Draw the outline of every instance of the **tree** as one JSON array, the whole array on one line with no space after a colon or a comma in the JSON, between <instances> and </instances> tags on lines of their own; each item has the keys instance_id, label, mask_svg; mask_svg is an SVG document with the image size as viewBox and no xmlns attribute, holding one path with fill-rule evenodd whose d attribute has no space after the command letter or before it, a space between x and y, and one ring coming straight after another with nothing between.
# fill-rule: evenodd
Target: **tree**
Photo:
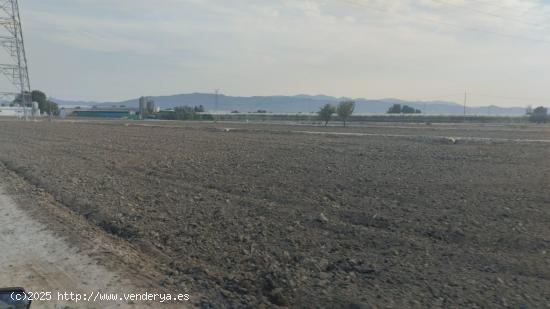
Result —
<instances>
[{"instance_id":1,"label":"tree","mask_svg":"<svg viewBox=\"0 0 550 309\"><path fill-rule=\"evenodd\" d=\"M194 119L195 115L195 113L194 108L187 106L181 106L179 107L175 107L174 109L175 119L178 120L190 120Z\"/></svg>"},{"instance_id":2,"label":"tree","mask_svg":"<svg viewBox=\"0 0 550 309\"><path fill-rule=\"evenodd\" d=\"M214 117L210 114L205 114L203 113L199 114L195 111L200 109L204 107L198 106L193 107L187 106L178 106L180 107L175 107L173 112L167 111L160 111L158 116L160 119L169 120L214 120Z\"/></svg>"},{"instance_id":3,"label":"tree","mask_svg":"<svg viewBox=\"0 0 550 309\"><path fill-rule=\"evenodd\" d=\"M405 114L413 114L415 113L415 109L407 105L404 105L402 109L402 113Z\"/></svg>"},{"instance_id":4,"label":"tree","mask_svg":"<svg viewBox=\"0 0 550 309\"><path fill-rule=\"evenodd\" d=\"M37 102L39 105L40 107L41 103L43 105L46 103L47 99L47 97L45 93L39 90L33 90L31 93L31 97L33 102Z\"/></svg>"},{"instance_id":5,"label":"tree","mask_svg":"<svg viewBox=\"0 0 550 309\"><path fill-rule=\"evenodd\" d=\"M51 112L54 116L59 114L59 109L58 104L47 99L47 95L43 92L39 90L33 90L30 95L31 99L31 102L37 102L39 109L41 113L47 113ZM16 96L16 98L11 106L19 105L21 101L21 94ZM26 107L31 107L30 105Z\"/></svg>"},{"instance_id":6,"label":"tree","mask_svg":"<svg viewBox=\"0 0 550 309\"><path fill-rule=\"evenodd\" d=\"M43 111L41 108L42 113L47 112L47 113L51 112L52 114L53 115L58 116L60 111L59 108L58 104L49 100L47 100Z\"/></svg>"},{"instance_id":7,"label":"tree","mask_svg":"<svg viewBox=\"0 0 550 309\"><path fill-rule=\"evenodd\" d=\"M344 123L344 127L346 127L346 123L348 118L352 115L355 109L355 102L353 101L344 101L339 103L336 109L337 114Z\"/></svg>"},{"instance_id":8,"label":"tree","mask_svg":"<svg viewBox=\"0 0 550 309\"><path fill-rule=\"evenodd\" d=\"M41 113L50 113L50 112L54 115L58 115L59 113L59 109L58 104L47 99L47 95L43 92L39 90L33 90L31 93L31 97L33 102L37 102Z\"/></svg>"},{"instance_id":9,"label":"tree","mask_svg":"<svg viewBox=\"0 0 550 309\"><path fill-rule=\"evenodd\" d=\"M395 104L389 108L387 113L390 114L401 114L402 112L402 108L400 104Z\"/></svg>"},{"instance_id":10,"label":"tree","mask_svg":"<svg viewBox=\"0 0 550 309\"><path fill-rule=\"evenodd\" d=\"M331 119L332 115L336 112L336 108L332 105L331 104L327 104L322 107L321 108L318 113L319 117L322 121L325 121L325 128L328 124L328 123Z\"/></svg>"},{"instance_id":11,"label":"tree","mask_svg":"<svg viewBox=\"0 0 550 309\"><path fill-rule=\"evenodd\" d=\"M539 106L533 110L529 118L531 122L540 123L544 123L548 121L548 109L542 106Z\"/></svg>"},{"instance_id":12,"label":"tree","mask_svg":"<svg viewBox=\"0 0 550 309\"><path fill-rule=\"evenodd\" d=\"M414 108L407 105L402 106L399 104L394 104L394 105L390 107L387 113L390 114L419 114L422 112L419 110Z\"/></svg>"}]
</instances>

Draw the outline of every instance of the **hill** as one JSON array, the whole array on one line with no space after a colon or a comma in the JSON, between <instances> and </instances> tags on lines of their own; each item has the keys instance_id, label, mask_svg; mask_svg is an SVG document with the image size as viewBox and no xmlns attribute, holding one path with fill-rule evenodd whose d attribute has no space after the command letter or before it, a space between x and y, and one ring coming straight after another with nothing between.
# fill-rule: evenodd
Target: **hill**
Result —
<instances>
[{"instance_id":1,"label":"hill","mask_svg":"<svg viewBox=\"0 0 550 309\"><path fill-rule=\"evenodd\" d=\"M219 95L217 107L215 94L196 93L165 96L153 96L154 101L163 109L186 105L190 106L203 105L207 111L226 111L252 112L263 110L274 113L300 113L315 112L323 105L328 103L333 104L348 98L338 98L324 95L268 96L260 96L244 97ZM444 101L408 101L388 98L375 100L359 98L355 100L357 104L356 109L356 114L365 114L369 113L384 114L392 104L398 104L407 105L425 111L430 114L441 114L456 115L463 114L464 110L463 105L454 102ZM501 115L510 116L521 115L525 114L525 109L520 107L513 107L507 108L495 106L483 106L479 107L467 107L467 114L492 115ZM138 99L115 102L70 101L52 98L53 101L63 106L88 106L108 107L117 106L138 107Z\"/></svg>"}]
</instances>

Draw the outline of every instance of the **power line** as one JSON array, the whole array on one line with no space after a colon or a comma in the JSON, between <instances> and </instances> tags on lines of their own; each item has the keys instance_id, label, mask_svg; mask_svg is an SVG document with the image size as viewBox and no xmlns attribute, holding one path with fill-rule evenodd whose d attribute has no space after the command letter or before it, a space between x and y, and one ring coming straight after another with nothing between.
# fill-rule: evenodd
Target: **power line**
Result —
<instances>
[{"instance_id":1,"label":"power line","mask_svg":"<svg viewBox=\"0 0 550 309\"><path fill-rule=\"evenodd\" d=\"M500 96L496 95L484 94L474 93L475 96L479 97L483 97L499 99L508 100L514 100L533 101L539 102L542 101L546 101L550 102L550 99L546 98L542 98L524 97L514 97Z\"/></svg>"},{"instance_id":2,"label":"power line","mask_svg":"<svg viewBox=\"0 0 550 309\"><path fill-rule=\"evenodd\" d=\"M455 94L441 95L427 98L415 99L418 101L432 101L440 99L449 98L456 98L464 94L462 93L453 93Z\"/></svg>"},{"instance_id":3,"label":"power line","mask_svg":"<svg viewBox=\"0 0 550 309\"><path fill-rule=\"evenodd\" d=\"M523 97L506 96L486 94L485 93L467 92L467 96L468 100L475 97L482 97L499 99L510 100L538 101L546 101L550 102L550 98L545 98ZM457 99L462 97L466 94L463 92L457 93L427 97L410 99L419 102L426 102L438 100L438 99L453 98Z\"/></svg>"},{"instance_id":4,"label":"power line","mask_svg":"<svg viewBox=\"0 0 550 309\"><path fill-rule=\"evenodd\" d=\"M467 110L468 106L472 106L479 107L478 105L473 105L469 104L476 98L482 97L483 98L492 98L504 100L522 101L543 102L543 101L550 102L550 99L546 98L522 97L504 96L479 93L465 92L457 93L445 95L421 98L417 99L411 99L408 101L420 102L424 102L424 109L426 109L426 103L430 103L428 102L443 98L453 98L458 99L453 102L459 101L459 97L462 97L464 110Z\"/></svg>"}]
</instances>

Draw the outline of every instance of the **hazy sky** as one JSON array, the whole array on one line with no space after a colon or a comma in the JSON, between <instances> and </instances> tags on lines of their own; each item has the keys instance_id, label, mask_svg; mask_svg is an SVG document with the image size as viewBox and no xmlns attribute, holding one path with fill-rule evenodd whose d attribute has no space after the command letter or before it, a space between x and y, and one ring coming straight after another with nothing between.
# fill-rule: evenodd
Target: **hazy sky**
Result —
<instances>
[{"instance_id":1,"label":"hazy sky","mask_svg":"<svg viewBox=\"0 0 550 309\"><path fill-rule=\"evenodd\" d=\"M146 95L164 95L193 92L211 92L217 87L226 95L266 95L323 94L348 97L462 100L464 89L469 91L471 104L528 105L550 102L550 1L529 0L260 0L20 0L32 85L57 98L89 100L120 100Z\"/></svg>"}]
</instances>

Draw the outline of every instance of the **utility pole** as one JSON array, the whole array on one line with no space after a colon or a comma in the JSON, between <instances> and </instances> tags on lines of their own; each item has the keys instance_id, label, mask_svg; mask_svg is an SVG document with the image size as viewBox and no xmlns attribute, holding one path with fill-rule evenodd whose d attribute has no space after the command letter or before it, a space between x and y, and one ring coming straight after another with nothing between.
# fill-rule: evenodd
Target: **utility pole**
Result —
<instances>
[{"instance_id":1,"label":"utility pole","mask_svg":"<svg viewBox=\"0 0 550 309\"><path fill-rule=\"evenodd\" d=\"M215 92L215 110L216 114L215 121L217 123L219 119L218 120L219 114L218 116L219 109L218 111L219 95L219 89L216 89Z\"/></svg>"},{"instance_id":2,"label":"utility pole","mask_svg":"<svg viewBox=\"0 0 550 309\"><path fill-rule=\"evenodd\" d=\"M8 53L11 58L11 62L0 64L0 72L8 78L17 89L17 93L12 93L16 98L20 95L20 104L23 109L25 119L28 120L28 116L27 107L32 104L31 90L29 78L28 67L25 49L19 9L18 0L0 1L0 29L5 30L0 33L0 44Z\"/></svg>"},{"instance_id":3,"label":"utility pole","mask_svg":"<svg viewBox=\"0 0 550 309\"><path fill-rule=\"evenodd\" d=\"M465 90L464 99L464 117L466 116L467 102L467 93Z\"/></svg>"},{"instance_id":4,"label":"utility pole","mask_svg":"<svg viewBox=\"0 0 550 309\"><path fill-rule=\"evenodd\" d=\"M311 113L312 114L310 105L310 101L308 99L307 103L307 107L308 121L310 125L312 121Z\"/></svg>"}]
</instances>

